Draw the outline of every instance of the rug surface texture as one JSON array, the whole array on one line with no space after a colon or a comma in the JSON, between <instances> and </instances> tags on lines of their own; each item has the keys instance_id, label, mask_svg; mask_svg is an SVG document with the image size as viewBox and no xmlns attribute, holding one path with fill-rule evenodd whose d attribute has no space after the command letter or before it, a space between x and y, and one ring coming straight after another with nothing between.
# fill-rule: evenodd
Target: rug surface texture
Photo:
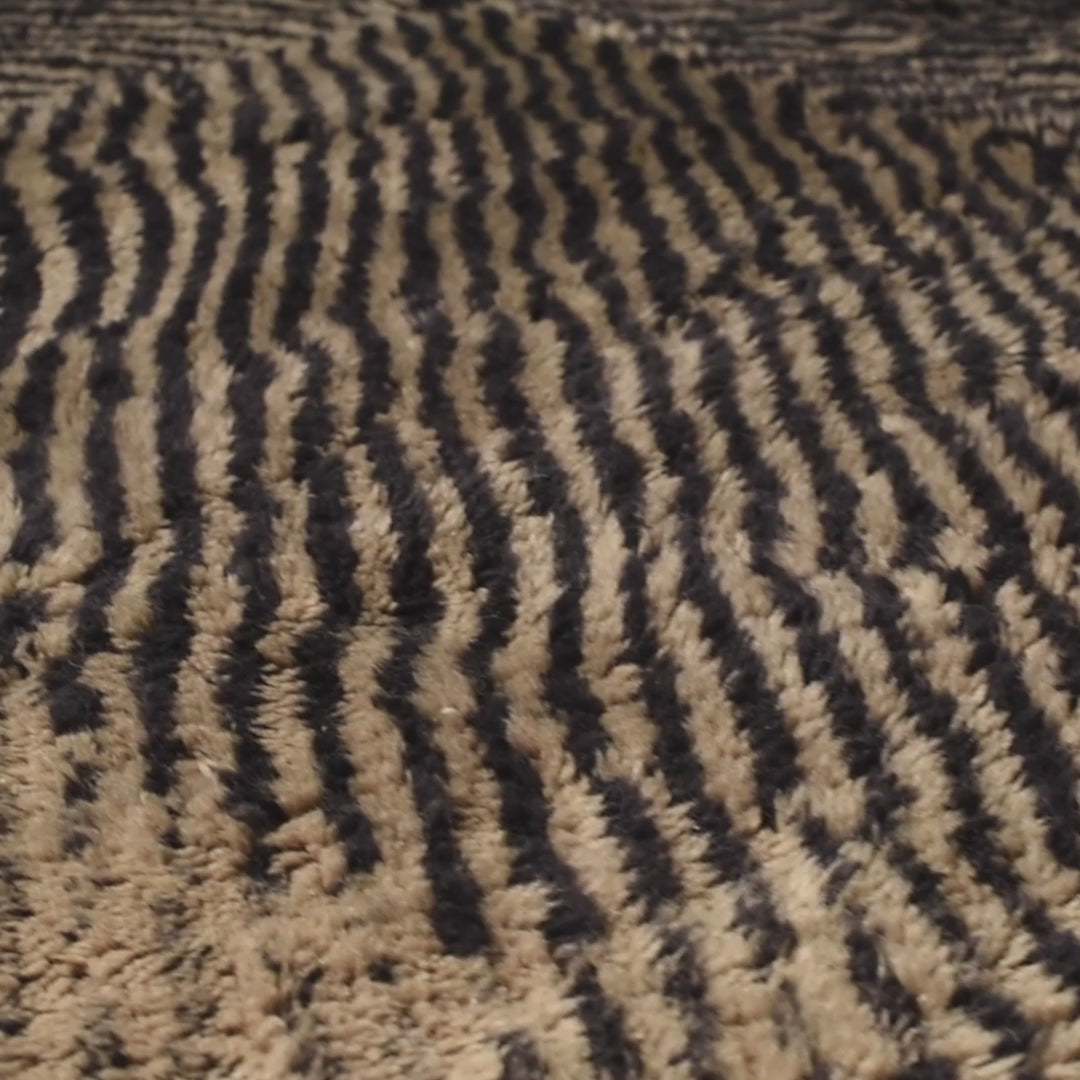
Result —
<instances>
[{"instance_id":1,"label":"rug surface texture","mask_svg":"<svg viewBox=\"0 0 1080 1080\"><path fill-rule=\"evenodd\" d=\"M0 1079L50 1080L1080 1080L1080 12L1066 2L750 0L0 0Z\"/></svg>"}]
</instances>

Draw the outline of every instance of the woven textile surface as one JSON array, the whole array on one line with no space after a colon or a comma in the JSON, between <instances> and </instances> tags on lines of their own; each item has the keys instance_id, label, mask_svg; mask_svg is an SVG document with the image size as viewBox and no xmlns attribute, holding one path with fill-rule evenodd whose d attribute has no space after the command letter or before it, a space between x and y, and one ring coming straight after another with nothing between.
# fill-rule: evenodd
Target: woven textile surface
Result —
<instances>
[{"instance_id":1,"label":"woven textile surface","mask_svg":"<svg viewBox=\"0 0 1080 1080\"><path fill-rule=\"evenodd\" d=\"M1080 1080L1080 12L1065 2L786 0L0 0L0 1079L56 1080Z\"/></svg>"}]
</instances>

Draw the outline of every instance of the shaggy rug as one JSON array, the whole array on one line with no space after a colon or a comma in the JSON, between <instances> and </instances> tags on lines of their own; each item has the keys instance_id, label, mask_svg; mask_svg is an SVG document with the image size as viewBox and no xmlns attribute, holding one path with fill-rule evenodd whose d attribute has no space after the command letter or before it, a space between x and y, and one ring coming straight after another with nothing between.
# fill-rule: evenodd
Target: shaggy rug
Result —
<instances>
[{"instance_id":1,"label":"shaggy rug","mask_svg":"<svg viewBox=\"0 0 1080 1080\"><path fill-rule=\"evenodd\" d=\"M1076 1080L1080 1075L1080 19L1065 3L748 0L0 0L0 1077L27 1080Z\"/></svg>"}]
</instances>

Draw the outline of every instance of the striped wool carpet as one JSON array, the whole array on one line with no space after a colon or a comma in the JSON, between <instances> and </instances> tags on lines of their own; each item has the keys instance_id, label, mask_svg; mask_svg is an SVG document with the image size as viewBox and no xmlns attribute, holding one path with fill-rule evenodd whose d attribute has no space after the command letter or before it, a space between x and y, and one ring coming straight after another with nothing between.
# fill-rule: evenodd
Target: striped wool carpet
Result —
<instances>
[{"instance_id":1,"label":"striped wool carpet","mask_svg":"<svg viewBox=\"0 0 1080 1080\"><path fill-rule=\"evenodd\" d=\"M0 0L0 1079L44 1080L1079 1080L1080 1034L1080 9L1070 2L972 0Z\"/></svg>"}]
</instances>

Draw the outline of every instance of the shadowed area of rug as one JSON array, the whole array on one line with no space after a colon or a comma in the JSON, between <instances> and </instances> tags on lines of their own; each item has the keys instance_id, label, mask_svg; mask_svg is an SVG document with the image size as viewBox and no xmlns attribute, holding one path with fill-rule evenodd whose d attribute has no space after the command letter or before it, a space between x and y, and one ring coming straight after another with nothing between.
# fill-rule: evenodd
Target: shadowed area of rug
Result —
<instances>
[{"instance_id":1,"label":"shadowed area of rug","mask_svg":"<svg viewBox=\"0 0 1080 1080\"><path fill-rule=\"evenodd\" d=\"M1080 67L1080 19L1067 3L561 0L176 0L0 1L0 1077L33 1080L1073 1080L1080 1077Z\"/></svg>"}]
</instances>

